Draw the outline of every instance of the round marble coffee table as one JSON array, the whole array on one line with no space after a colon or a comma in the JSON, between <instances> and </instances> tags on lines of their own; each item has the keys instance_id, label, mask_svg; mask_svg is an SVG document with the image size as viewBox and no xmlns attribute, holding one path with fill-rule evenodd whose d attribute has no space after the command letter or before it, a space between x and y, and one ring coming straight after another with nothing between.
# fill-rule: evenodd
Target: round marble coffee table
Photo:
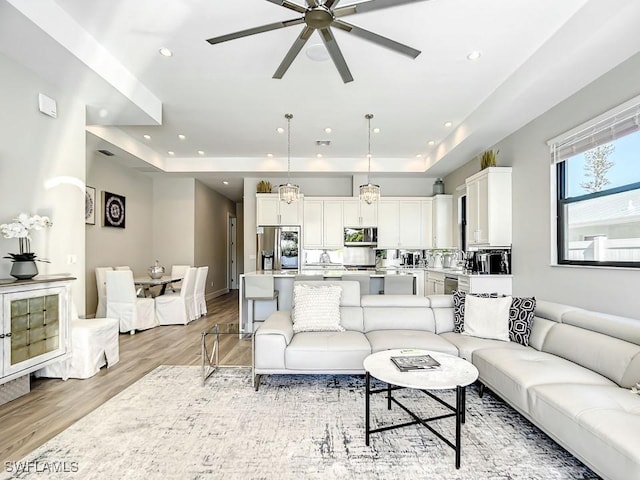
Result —
<instances>
[{"instance_id":1,"label":"round marble coffee table","mask_svg":"<svg viewBox=\"0 0 640 480\"><path fill-rule=\"evenodd\" d=\"M461 438L461 426L464 422L466 386L474 382L478 377L478 370L469 362L461 358L451 355L433 351L410 349L385 350L368 356L364 361L366 390L365 401L365 423L366 445L369 445L370 434L417 424L422 425L455 450L455 457L456 468L460 468ZM419 389L428 396L454 412L429 418L420 418L399 401L392 396L392 391L405 388ZM370 396L376 393L387 393L388 409L395 403L412 417L413 421L395 425L384 426L374 429L370 429ZM400 371L391 360L391 356L409 356L412 355L429 355L441 365L434 369L410 371ZM456 434L455 443L446 438L432 427L428 423L455 416L456 422ZM456 389L456 405L452 406L430 391L435 390L449 390ZM387 383L387 388L372 390L370 376Z\"/></svg>"}]
</instances>

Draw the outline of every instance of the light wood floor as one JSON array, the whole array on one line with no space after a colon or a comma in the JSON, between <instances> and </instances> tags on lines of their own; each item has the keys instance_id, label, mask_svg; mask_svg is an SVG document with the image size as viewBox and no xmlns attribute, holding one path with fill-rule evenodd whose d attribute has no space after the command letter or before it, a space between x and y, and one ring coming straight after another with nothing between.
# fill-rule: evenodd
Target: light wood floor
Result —
<instances>
[{"instance_id":1,"label":"light wood floor","mask_svg":"<svg viewBox=\"0 0 640 480\"><path fill-rule=\"evenodd\" d=\"M77 421L160 365L201 365L201 333L217 323L238 323L238 294L236 290L208 302L208 315L186 325L164 326L136 333L136 335L120 334L120 362L111 368L102 368L98 374L89 379L80 380L38 379L32 378L30 393L0 407L0 466L6 461L16 461ZM221 335L220 363L226 365L251 365L251 340L240 340L234 335Z\"/></svg>"}]
</instances>

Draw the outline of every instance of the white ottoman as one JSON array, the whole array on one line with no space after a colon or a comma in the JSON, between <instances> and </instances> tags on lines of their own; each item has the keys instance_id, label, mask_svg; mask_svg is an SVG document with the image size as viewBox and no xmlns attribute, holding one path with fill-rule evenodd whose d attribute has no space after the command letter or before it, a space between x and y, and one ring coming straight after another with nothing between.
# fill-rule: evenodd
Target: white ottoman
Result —
<instances>
[{"instance_id":1,"label":"white ottoman","mask_svg":"<svg viewBox=\"0 0 640 480\"><path fill-rule=\"evenodd\" d=\"M72 354L70 359L44 367L36 372L36 377L61 378L65 380L69 378L77 378L82 379L89 378L96 374L105 363L109 368L119 362L119 319L107 318L98 318L96 319L76 319L71 322L71 342Z\"/></svg>"}]
</instances>

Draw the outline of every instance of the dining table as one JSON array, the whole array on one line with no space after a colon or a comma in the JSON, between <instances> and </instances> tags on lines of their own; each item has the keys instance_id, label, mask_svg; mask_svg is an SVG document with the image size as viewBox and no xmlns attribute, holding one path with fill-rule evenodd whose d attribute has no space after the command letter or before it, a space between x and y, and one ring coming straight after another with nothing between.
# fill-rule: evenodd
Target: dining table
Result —
<instances>
[{"instance_id":1,"label":"dining table","mask_svg":"<svg viewBox=\"0 0 640 480\"><path fill-rule=\"evenodd\" d=\"M138 296L149 297L159 296L165 294L168 286L184 279L182 277L166 275L155 279L148 276L134 277L134 284L136 288L136 293ZM161 287L157 295L153 295L151 291L152 287Z\"/></svg>"}]
</instances>

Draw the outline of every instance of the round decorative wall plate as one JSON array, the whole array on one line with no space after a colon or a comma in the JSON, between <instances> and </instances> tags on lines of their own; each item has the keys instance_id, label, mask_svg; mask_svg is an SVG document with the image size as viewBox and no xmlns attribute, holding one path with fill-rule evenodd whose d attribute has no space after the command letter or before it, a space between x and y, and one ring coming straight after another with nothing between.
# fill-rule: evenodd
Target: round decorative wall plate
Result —
<instances>
[{"instance_id":1,"label":"round decorative wall plate","mask_svg":"<svg viewBox=\"0 0 640 480\"><path fill-rule=\"evenodd\" d=\"M107 226L121 228L125 228L125 196L115 194L108 192L104 192L104 204L104 226Z\"/></svg>"}]
</instances>

